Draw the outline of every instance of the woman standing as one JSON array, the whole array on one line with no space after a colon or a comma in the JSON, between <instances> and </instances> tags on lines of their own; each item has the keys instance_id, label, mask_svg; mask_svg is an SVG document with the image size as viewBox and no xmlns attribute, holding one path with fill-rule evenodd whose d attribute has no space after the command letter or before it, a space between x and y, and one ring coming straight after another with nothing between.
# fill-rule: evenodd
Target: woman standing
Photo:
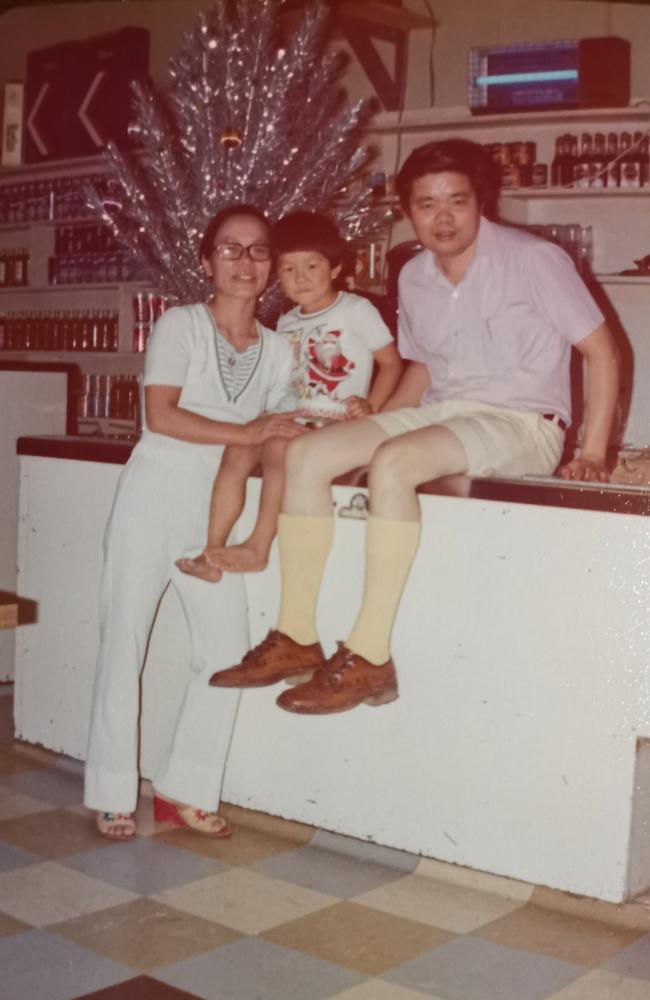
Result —
<instances>
[{"instance_id":1,"label":"woman standing","mask_svg":"<svg viewBox=\"0 0 650 1000\"><path fill-rule=\"evenodd\" d=\"M281 338L255 321L256 303L268 280L271 265L268 224L257 208L236 204L213 217L199 247L201 264L214 285L210 303L172 308L158 321L148 348L144 373L146 428L120 478L105 537L105 559L100 602L100 642L85 777L85 805L97 811L98 831L118 841L136 835L135 810L139 783L138 762L139 678L157 605L170 579L177 590L188 622L192 647L191 673L166 754L154 778L155 819L171 821L211 836L226 836L231 832L217 812L224 767L239 694L211 689L207 682L215 667L238 661L248 646L246 603L241 574L227 575L216 595L212 587L173 568L179 552L201 548L213 480L226 444L258 445L273 437L293 437L303 432L288 413L259 416L272 408L286 391L292 362L291 349Z\"/></svg>"}]
</instances>

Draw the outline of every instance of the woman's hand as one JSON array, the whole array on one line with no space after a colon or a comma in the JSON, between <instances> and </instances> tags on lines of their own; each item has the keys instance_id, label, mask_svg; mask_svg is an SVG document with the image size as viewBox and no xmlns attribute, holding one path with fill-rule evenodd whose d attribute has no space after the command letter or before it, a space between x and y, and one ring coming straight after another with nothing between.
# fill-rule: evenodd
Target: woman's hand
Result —
<instances>
[{"instance_id":1,"label":"woman's hand","mask_svg":"<svg viewBox=\"0 0 650 1000\"><path fill-rule=\"evenodd\" d=\"M347 419L359 419L371 415L374 411L367 398L355 396L350 396L345 399Z\"/></svg>"},{"instance_id":2,"label":"woman's hand","mask_svg":"<svg viewBox=\"0 0 650 1000\"><path fill-rule=\"evenodd\" d=\"M299 416L298 410L293 412L264 414L241 427L242 436L241 443L247 445L258 445L276 437L290 439L304 434L308 429L296 422L295 417Z\"/></svg>"}]
</instances>

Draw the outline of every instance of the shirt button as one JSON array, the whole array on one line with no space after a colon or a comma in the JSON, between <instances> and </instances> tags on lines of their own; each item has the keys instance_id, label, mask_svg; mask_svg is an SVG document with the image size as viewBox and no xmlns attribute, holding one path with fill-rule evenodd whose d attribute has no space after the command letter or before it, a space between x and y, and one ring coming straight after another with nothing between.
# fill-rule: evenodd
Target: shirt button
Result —
<instances>
[{"instance_id":1,"label":"shirt button","mask_svg":"<svg viewBox=\"0 0 650 1000\"><path fill-rule=\"evenodd\" d=\"M458 289L455 289L452 293L452 298L456 300L459 298L459 293Z\"/></svg>"}]
</instances>

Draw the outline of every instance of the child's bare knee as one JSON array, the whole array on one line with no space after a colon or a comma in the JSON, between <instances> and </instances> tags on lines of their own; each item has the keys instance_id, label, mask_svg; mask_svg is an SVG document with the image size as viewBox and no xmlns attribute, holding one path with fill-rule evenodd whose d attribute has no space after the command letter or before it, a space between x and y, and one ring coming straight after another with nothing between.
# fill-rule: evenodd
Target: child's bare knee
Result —
<instances>
[{"instance_id":1,"label":"child's bare knee","mask_svg":"<svg viewBox=\"0 0 650 1000\"><path fill-rule=\"evenodd\" d=\"M261 449L253 446L239 445L228 445L224 451L221 463L221 468L230 471L242 472L250 470L258 463Z\"/></svg>"},{"instance_id":2,"label":"child's bare knee","mask_svg":"<svg viewBox=\"0 0 650 1000\"><path fill-rule=\"evenodd\" d=\"M262 460L265 467L270 466L284 466L288 442L289 443L288 439L282 438L272 438L263 445L262 452Z\"/></svg>"}]
</instances>

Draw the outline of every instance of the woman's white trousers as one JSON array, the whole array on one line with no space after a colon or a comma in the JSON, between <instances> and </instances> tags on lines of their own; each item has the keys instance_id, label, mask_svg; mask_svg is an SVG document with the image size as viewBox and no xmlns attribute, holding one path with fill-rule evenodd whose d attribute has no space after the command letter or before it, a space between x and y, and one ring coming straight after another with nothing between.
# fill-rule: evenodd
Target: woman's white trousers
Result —
<instances>
[{"instance_id":1,"label":"woman's white trousers","mask_svg":"<svg viewBox=\"0 0 650 1000\"><path fill-rule=\"evenodd\" d=\"M139 694L140 678L149 635L159 601L169 581L176 588L188 623L192 652L188 681L165 756L154 777L154 788L164 796L210 812L218 808L222 780L240 693L207 686L213 671L238 663L248 648L247 606L242 575L228 573L215 585L182 574L173 566L177 557L202 548L206 536L211 488L221 452L216 449L189 449L158 439L138 444L122 474L105 536L105 559L100 601L100 642L85 776L85 804L92 809L115 812L133 812L138 795Z\"/></svg>"}]
</instances>

